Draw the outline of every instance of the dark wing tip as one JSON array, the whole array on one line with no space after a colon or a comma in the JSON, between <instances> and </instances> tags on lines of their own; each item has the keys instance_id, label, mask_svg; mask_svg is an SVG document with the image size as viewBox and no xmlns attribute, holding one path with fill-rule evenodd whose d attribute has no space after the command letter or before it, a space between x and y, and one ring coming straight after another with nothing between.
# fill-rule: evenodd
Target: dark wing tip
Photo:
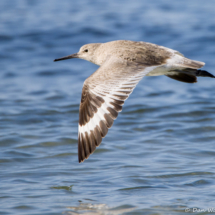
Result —
<instances>
[{"instance_id":1,"label":"dark wing tip","mask_svg":"<svg viewBox=\"0 0 215 215\"><path fill-rule=\"evenodd\" d=\"M196 75L200 77L208 77L215 78L215 76L212 74L204 70L197 70Z\"/></svg>"},{"instance_id":2,"label":"dark wing tip","mask_svg":"<svg viewBox=\"0 0 215 215\"><path fill-rule=\"evenodd\" d=\"M102 120L99 116L99 114L101 106L97 101L99 97L94 97L94 101L92 102L97 103L97 104L94 112L91 106L91 101L89 97L93 98L93 96L92 95L88 95L84 100L85 102L81 104L80 109L79 124L80 128L84 128L80 130L79 129L78 148L78 157L79 163L83 162L86 159L92 154L101 143L103 138L107 135L108 131L109 128L113 125L114 119L116 119L118 115L118 111L119 113L122 109L122 106L125 102L121 100L114 99L109 103L110 105L106 110L103 116L104 117ZM90 119L91 119L95 117L99 117L100 119L97 123L94 128L90 128L88 124ZM94 113L92 115L88 109L92 109L90 110ZM87 118L84 120L82 119Z\"/></svg>"},{"instance_id":3,"label":"dark wing tip","mask_svg":"<svg viewBox=\"0 0 215 215\"><path fill-rule=\"evenodd\" d=\"M197 80L196 76L188 74L178 72L178 73L171 75L172 74L165 75L168 76L168 77L173 79L175 80L187 83L196 83L197 81Z\"/></svg>"},{"instance_id":4,"label":"dark wing tip","mask_svg":"<svg viewBox=\"0 0 215 215\"><path fill-rule=\"evenodd\" d=\"M132 91L133 87L124 86L120 88L113 94L107 96L108 92L98 92L93 90L95 89L90 89L89 84L85 83L82 90L82 94L79 112L79 127L78 150L78 159L80 164L82 162L90 156L101 143L103 138L107 135L108 129L112 126L114 121L118 117L118 112L122 111L122 107L124 102ZM104 102L106 104L103 106Z\"/></svg>"},{"instance_id":5,"label":"dark wing tip","mask_svg":"<svg viewBox=\"0 0 215 215\"><path fill-rule=\"evenodd\" d=\"M82 134L83 133L79 134L78 145L78 155L79 163L83 162L86 159L94 152L97 146L99 146L102 141L102 136L104 132L104 130L102 134L102 129L97 126L94 129L94 131L91 130L89 135L86 131L84 135ZM103 126L105 126L104 124Z\"/></svg>"},{"instance_id":6,"label":"dark wing tip","mask_svg":"<svg viewBox=\"0 0 215 215\"><path fill-rule=\"evenodd\" d=\"M103 138L107 135L108 129L112 126L115 119L117 118L118 114L122 109L124 102L120 96L120 98L116 97L110 101L107 105L108 107L104 110L100 109L102 105L105 101L100 99L103 99L97 95L96 98L93 94L88 91L88 93L84 92L86 93L82 93L82 99L80 107L79 120L79 126L78 151L78 159L80 164L82 162L90 156L101 143ZM90 123L91 118L94 123L92 124ZM100 117L103 112L103 118ZM94 117L98 120L93 120ZM89 126L95 126L94 128ZM94 124L96 122L98 124Z\"/></svg>"}]
</instances>

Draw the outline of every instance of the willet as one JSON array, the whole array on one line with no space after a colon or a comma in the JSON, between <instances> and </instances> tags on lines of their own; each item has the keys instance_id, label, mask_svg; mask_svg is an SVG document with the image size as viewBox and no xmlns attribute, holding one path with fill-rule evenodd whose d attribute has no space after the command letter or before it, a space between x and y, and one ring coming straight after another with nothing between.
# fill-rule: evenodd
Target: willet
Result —
<instances>
[{"instance_id":1,"label":"willet","mask_svg":"<svg viewBox=\"0 0 215 215\"><path fill-rule=\"evenodd\" d=\"M81 162L88 158L95 150L107 133L109 128L113 125L113 121L117 118L118 114L122 109L124 102L132 92L135 87L144 76L152 76L165 75L178 81L189 83L193 83L197 82L197 77L199 76L215 78L214 76L206 71L198 69L205 65L205 63L189 59L185 57L177 51L161 46L144 42L137 42L125 40L121 40L104 43L97 43L87 44L81 47L78 53L54 60L57 61L73 58L80 58L91 62L100 66L98 70L85 80L83 87L79 112L78 154L79 160Z\"/></svg>"}]
</instances>

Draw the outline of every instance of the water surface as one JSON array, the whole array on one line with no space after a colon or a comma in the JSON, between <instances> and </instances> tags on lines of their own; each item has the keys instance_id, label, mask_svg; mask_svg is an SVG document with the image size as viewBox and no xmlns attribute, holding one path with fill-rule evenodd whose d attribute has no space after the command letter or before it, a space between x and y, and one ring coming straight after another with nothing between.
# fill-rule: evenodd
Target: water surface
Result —
<instances>
[{"instance_id":1,"label":"water surface","mask_svg":"<svg viewBox=\"0 0 215 215\"><path fill-rule=\"evenodd\" d=\"M148 1L144 0L124 1L94 1L86 0L80 1L58 0L36 1L13 1L1 0L0 5L0 67L0 181L0 214L116 214L184 214L187 207L194 214L209 214L208 209L215 207L215 170L215 105L214 80L209 78L200 78L197 84L188 84L175 81L166 77L145 77L136 88L125 104L122 111L100 146L90 158L82 164L78 164L77 151L78 112L83 81L99 67L91 63L76 59L54 63L53 59L77 52L82 44L123 39L156 43L179 51L189 58L206 62L204 69L215 74L215 23L215 1L178 1L162 0ZM197 207L201 212L192 211Z\"/></svg>"}]
</instances>

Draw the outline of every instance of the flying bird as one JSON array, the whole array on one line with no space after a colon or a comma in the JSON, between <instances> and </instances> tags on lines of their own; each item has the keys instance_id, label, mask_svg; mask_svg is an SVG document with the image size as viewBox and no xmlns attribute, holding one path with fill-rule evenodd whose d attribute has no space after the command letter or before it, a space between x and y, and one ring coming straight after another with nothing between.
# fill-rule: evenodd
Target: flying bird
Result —
<instances>
[{"instance_id":1,"label":"flying bird","mask_svg":"<svg viewBox=\"0 0 215 215\"><path fill-rule=\"evenodd\" d=\"M172 49L145 42L137 42L126 40L119 40L105 43L95 43L87 44L81 47L78 53L56 59L53 61L67 60L65 59L77 58L84 59L100 66L93 74L86 79L83 86L80 106L79 111L78 151L78 155L79 163L82 162L90 156L100 144L115 120L118 116L118 112L122 111L122 106L140 80L145 76L155 76L164 75L175 80L188 83L196 83L199 76L215 78L215 76L204 70L199 69L205 65L205 63L189 59L185 57L177 51Z\"/></svg>"}]
</instances>

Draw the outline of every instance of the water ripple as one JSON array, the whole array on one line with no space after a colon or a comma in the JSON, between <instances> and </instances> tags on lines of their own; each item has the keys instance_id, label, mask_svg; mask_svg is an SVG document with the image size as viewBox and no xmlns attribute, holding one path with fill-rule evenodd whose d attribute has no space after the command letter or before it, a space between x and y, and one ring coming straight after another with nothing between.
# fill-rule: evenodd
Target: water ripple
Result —
<instances>
[{"instance_id":1,"label":"water ripple","mask_svg":"<svg viewBox=\"0 0 215 215\"><path fill-rule=\"evenodd\" d=\"M122 111L102 143L88 160L79 165L77 156L78 122L79 106L83 81L99 67L77 59L54 63L53 59L77 52L82 44L124 39L152 42L178 50L189 58L206 62L205 70L213 73L215 65L214 60L215 48L214 1L182 1L157 0L153 1L113 1L56 1L13 1L1 0L0 5L0 42L1 46L0 55L1 74L0 92L0 199L1 205L0 214L142 214L184 214L186 209L199 208L205 210L214 206L214 180L215 132L214 79L200 78L195 85L177 82L166 77L145 77L126 101Z\"/></svg>"}]
</instances>

